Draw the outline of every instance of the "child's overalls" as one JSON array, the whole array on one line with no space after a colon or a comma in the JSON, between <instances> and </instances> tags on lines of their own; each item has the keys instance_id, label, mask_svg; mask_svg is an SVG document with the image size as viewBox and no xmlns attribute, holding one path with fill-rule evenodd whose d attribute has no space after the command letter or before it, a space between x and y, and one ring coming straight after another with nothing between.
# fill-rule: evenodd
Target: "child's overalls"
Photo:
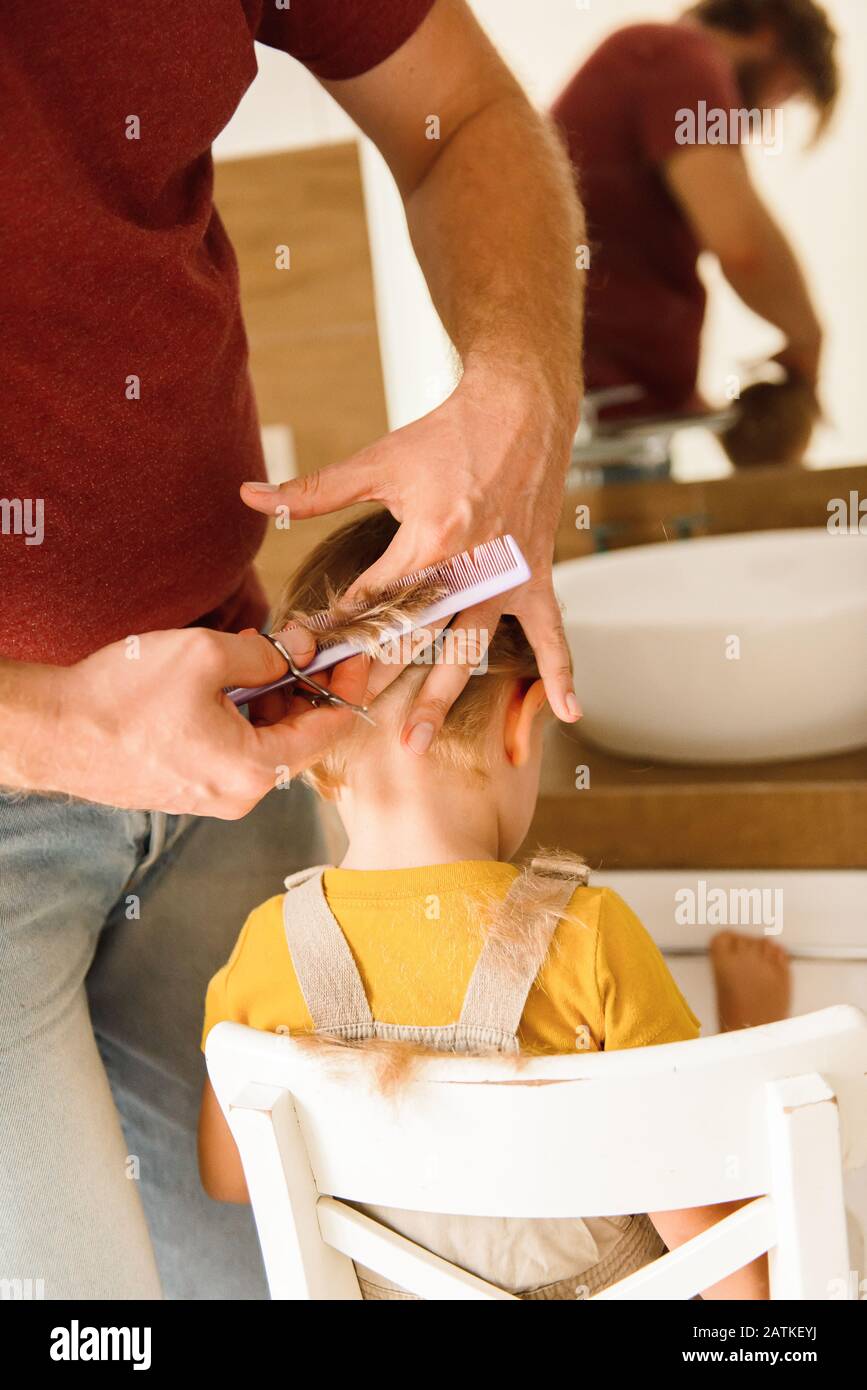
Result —
<instances>
[{"instance_id":1,"label":"child's overalls","mask_svg":"<svg viewBox=\"0 0 867 1390\"><path fill-rule=\"evenodd\" d=\"M557 923L552 915L550 929L527 933L527 941L505 953L494 938L487 936L469 983L458 1022L432 1027L380 1023L373 1018L354 957L324 894L322 865L287 877L283 913L287 943L296 975L316 1032L355 1042L373 1038L406 1042L446 1052L519 1054L518 1029L528 995L543 963ZM362 1211L439 1256L523 1298L553 1300L585 1298L663 1254L665 1248L646 1215L580 1219L467 1217L360 1205ZM376 1272L356 1266L364 1299L416 1299ZM564 910L580 880L568 878L557 889L557 910Z\"/></svg>"}]
</instances>

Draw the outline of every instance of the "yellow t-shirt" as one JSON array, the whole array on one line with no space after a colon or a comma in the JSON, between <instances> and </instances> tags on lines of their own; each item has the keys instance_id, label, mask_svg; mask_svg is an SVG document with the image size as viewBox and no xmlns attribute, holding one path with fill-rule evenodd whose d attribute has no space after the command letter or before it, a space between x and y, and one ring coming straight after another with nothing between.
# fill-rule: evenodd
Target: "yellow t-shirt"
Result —
<instances>
[{"instance_id":1,"label":"yellow t-shirt","mask_svg":"<svg viewBox=\"0 0 867 1390\"><path fill-rule=\"evenodd\" d=\"M505 895L518 871L514 865L492 861L466 861L404 870L326 870L323 883L326 898L351 948L374 1018L385 1023L422 1026L446 1025L457 1021L481 945L477 906L481 894ZM575 919L560 921L544 965L528 997L519 1031L522 1048L534 1052L557 1053L620 1049L696 1038L701 1026L679 991L655 943L625 902L609 888L579 887L568 905ZM202 1047L211 1028L221 1021L235 1021L264 1031L305 1032L313 1026L291 962L282 923L282 894L263 903L249 915L229 960L211 980L207 994Z\"/></svg>"}]
</instances>

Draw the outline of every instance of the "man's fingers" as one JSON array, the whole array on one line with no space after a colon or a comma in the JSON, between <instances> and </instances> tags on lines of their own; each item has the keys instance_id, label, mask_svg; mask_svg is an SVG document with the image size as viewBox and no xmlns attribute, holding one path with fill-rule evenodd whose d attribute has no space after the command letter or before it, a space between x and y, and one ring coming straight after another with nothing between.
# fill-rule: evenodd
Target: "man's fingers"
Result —
<instances>
[{"instance_id":1,"label":"man's fingers","mask_svg":"<svg viewBox=\"0 0 867 1390\"><path fill-rule=\"evenodd\" d=\"M287 661L274 646L261 635L251 629L239 634L203 629L191 629L190 634L196 634L197 647L195 651L200 674L214 683L216 688L234 686L251 687L268 684L286 674ZM297 661L309 660L315 650L315 642L312 636L299 629L293 636L293 659Z\"/></svg>"},{"instance_id":2,"label":"man's fingers","mask_svg":"<svg viewBox=\"0 0 867 1390\"><path fill-rule=\"evenodd\" d=\"M313 678L317 687L350 704L363 707L367 702L366 697L371 660L365 653L339 663L333 668L318 671ZM339 708L338 704L332 706L326 694L319 696L316 689L301 679L297 684L290 685L275 693L285 695L285 703L280 722L290 724L312 708L317 707L311 702L319 698L322 708Z\"/></svg>"},{"instance_id":3,"label":"man's fingers","mask_svg":"<svg viewBox=\"0 0 867 1390\"><path fill-rule=\"evenodd\" d=\"M191 634L197 633L195 653L199 675L218 690L229 687L255 687L269 684L285 675L288 669L286 659L274 644L251 628L237 634L206 629L190 629ZM297 624L281 632L280 639L298 666L305 666L316 653L316 643L314 635ZM263 716L257 702L256 717Z\"/></svg>"},{"instance_id":4,"label":"man's fingers","mask_svg":"<svg viewBox=\"0 0 867 1390\"><path fill-rule=\"evenodd\" d=\"M345 709L325 705L315 709L311 706L274 724L257 726L251 729L262 766L273 772L274 786L302 771L323 755L337 739L348 735L357 716Z\"/></svg>"},{"instance_id":5,"label":"man's fingers","mask_svg":"<svg viewBox=\"0 0 867 1390\"><path fill-rule=\"evenodd\" d=\"M370 448L361 453L312 473L278 484L247 482L241 486L241 498L251 509L274 515L287 507L290 518L301 520L330 513L362 501L375 499L376 494Z\"/></svg>"},{"instance_id":6,"label":"man's fingers","mask_svg":"<svg viewBox=\"0 0 867 1390\"><path fill-rule=\"evenodd\" d=\"M418 552L405 538L406 527L400 527L389 545L376 562L372 565L352 583L346 591L345 598L349 600L356 600L365 593L378 591L384 588L391 582L425 566L426 561L419 559Z\"/></svg>"},{"instance_id":7,"label":"man's fingers","mask_svg":"<svg viewBox=\"0 0 867 1390\"><path fill-rule=\"evenodd\" d=\"M251 703L249 715L252 725L265 724L272 724L278 722L285 717L287 710L287 702L286 687L269 692Z\"/></svg>"},{"instance_id":8,"label":"man's fingers","mask_svg":"<svg viewBox=\"0 0 867 1390\"><path fill-rule=\"evenodd\" d=\"M365 702L369 705L403 672L413 659L418 659L432 644L437 636L448 626L449 618L445 617L422 628L418 628L393 643L384 644L381 657L372 662L368 677Z\"/></svg>"},{"instance_id":9,"label":"man's fingers","mask_svg":"<svg viewBox=\"0 0 867 1390\"><path fill-rule=\"evenodd\" d=\"M319 707L314 707L302 696L290 697L283 717L273 723L259 724L251 728L259 762L273 780L275 786L302 771L323 755L337 740L350 734L358 716L350 710L323 702ZM370 659L362 654L338 665L330 672L317 673L316 681L352 704L363 704Z\"/></svg>"},{"instance_id":10,"label":"man's fingers","mask_svg":"<svg viewBox=\"0 0 867 1390\"><path fill-rule=\"evenodd\" d=\"M305 666L311 661L317 650L316 638L309 630L297 623L292 623L273 634L287 650L296 666Z\"/></svg>"},{"instance_id":11,"label":"man's fingers","mask_svg":"<svg viewBox=\"0 0 867 1390\"><path fill-rule=\"evenodd\" d=\"M563 628L561 612L552 588L525 591L521 596L521 601L515 604L514 610L534 651L547 698L556 717L566 722L574 722L581 717L581 708L575 693L568 646Z\"/></svg>"},{"instance_id":12,"label":"man's fingers","mask_svg":"<svg viewBox=\"0 0 867 1390\"><path fill-rule=\"evenodd\" d=\"M329 688L334 694L353 704L364 706L370 673L371 659L365 654L360 654L334 666L330 672ZM314 679L323 684L318 674Z\"/></svg>"},{"instance_id":13,"label":"man's fingers","mask_svg":"<svg viewBox=\"0 0 867 1390\"><path fill-rule=\"evenodd\" d=\"M412 751L421 755L427 751L443 724L448 713L471 677L472 671L483 659L497 626L503 605L497 600L468 609L458 616L445 634L441 650L411 709L404 726L401 739Z\"/></svg>"}]
</instances>

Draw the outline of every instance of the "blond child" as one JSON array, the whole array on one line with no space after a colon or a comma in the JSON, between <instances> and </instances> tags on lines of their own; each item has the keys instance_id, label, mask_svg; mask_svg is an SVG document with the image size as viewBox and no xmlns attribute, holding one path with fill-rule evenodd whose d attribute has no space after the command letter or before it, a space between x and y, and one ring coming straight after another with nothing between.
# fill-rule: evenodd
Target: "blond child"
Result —
<instances>
[{"instance_id":1,"label":"blond child","mask_svg":"<svg viewBox=\"0 0 867 1390\"><path fill-rule=\"evenodd\" d=\"M505 616L492 639L484 674L474 675L453 707L433 750L421 757L399 739L399 729L427 668L411 663L374 702L375 728L362 722L303 776L337 809L349 842L339 867L316 868L288 879L287 892L260 905L248 917L231 957L208 986L203 1041L215 1023L229 1019L255 1028L401 1048L546 1054L655 1045L698 1037L699 1026L649 935L616 892L588 886L582 864L564 855L520 871L510 861L528 833L538 795L546 701L533 652L516 618ZM375 1217L453 1262L528 1299L575 1299L577 1285L594 1293L711 1225L741 1204L584 1221L450 1217L367 1208ZM376 512L344 526L317 548L290 582L274 624L277 630L296 614L321 610L384 552L397 527L388 512ZM218 1200L248 1200L236 1146L209 1083L205 1084L200 1122L200 1168L205 1189ZM764 1257L705 1291L704 1297L755 1299L768 1297ZM358 1271L366 1298L412 1297L368 1270Z\"/></svg>"}]
</instances>

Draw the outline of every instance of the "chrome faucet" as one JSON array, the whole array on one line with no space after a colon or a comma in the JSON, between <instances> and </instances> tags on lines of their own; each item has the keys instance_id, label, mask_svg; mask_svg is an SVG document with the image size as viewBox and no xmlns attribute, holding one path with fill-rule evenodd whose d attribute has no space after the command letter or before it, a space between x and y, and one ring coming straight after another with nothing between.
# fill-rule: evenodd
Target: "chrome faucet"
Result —
<instances>
[{"instance_id":1,"label":"chrome faucet","mask_svg":"<svg viewBox=\"0 0 867 1390\"><path fill-rule=\"evenodd\" d=\"M625 417L606 422L599 420L599 412L610 406L634 403L646 395L645 389L635 383L588 392L584 399L581 420L573 442L571 468L567 478L567 487L590 486L662 478L670 476L672 437L683 429L703 427L717 434L728 428L736 416L732 407L700 414L692 413Z\"/></svg>"}]
</instances>

